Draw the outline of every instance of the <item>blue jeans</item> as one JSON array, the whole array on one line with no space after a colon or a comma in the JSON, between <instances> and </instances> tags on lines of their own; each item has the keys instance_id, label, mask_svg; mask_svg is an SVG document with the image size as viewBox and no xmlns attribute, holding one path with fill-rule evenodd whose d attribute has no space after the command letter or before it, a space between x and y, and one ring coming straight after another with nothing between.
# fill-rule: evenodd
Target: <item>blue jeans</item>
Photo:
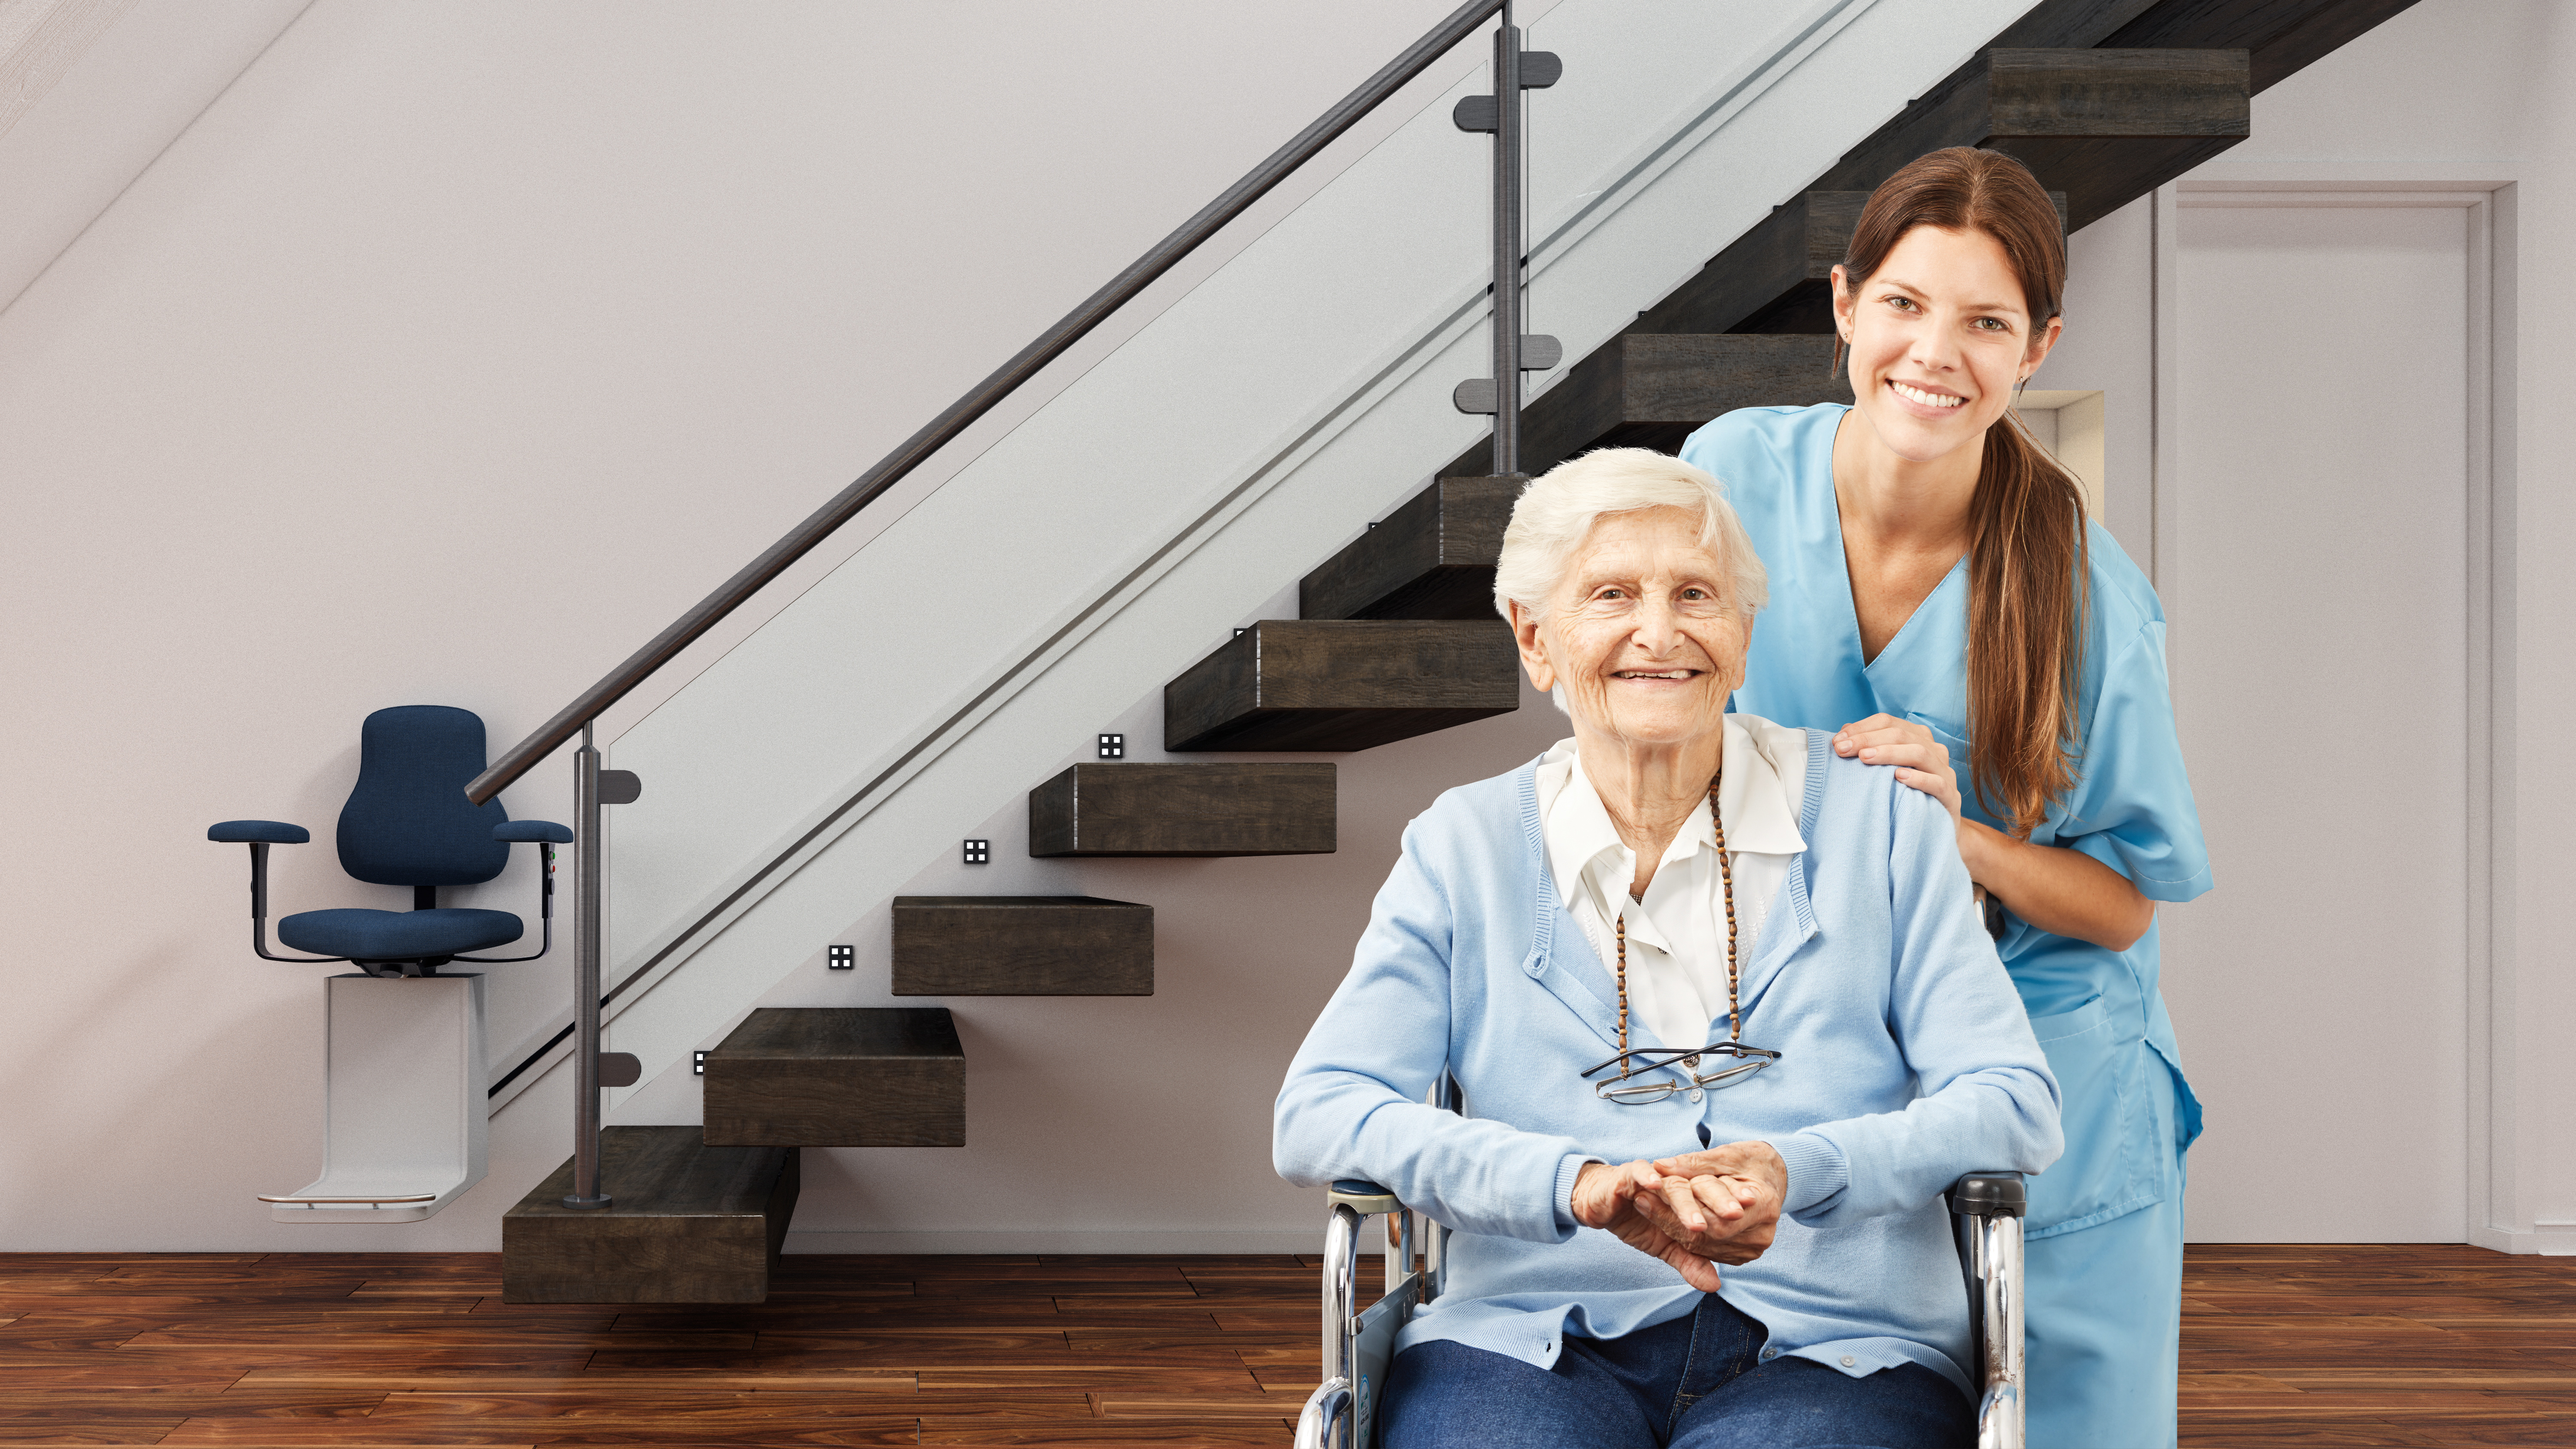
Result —
<instances>
[{"instance_id":1,"label":"blue jeans","mask_svg":"<svg viewBox=\"0 0 2576 1449\"><path fill-rule=\"evenodd\" d=\"M1705 1295L1691 1315L1608 1341L1566 1335L1552 1369L1449 1341L1424 1342L1400 1353L1390 1368L1382 1400L1379 1442L1387 1449L1569 1449L1732 1449L1787 1449L1959 1449L1975 1441L1973 1408L1951 1381L1912 1363L1855 1378L1805 1358L1758 1359L1768 1330L1715 1295Z\"/></svg>"}]
</instances>

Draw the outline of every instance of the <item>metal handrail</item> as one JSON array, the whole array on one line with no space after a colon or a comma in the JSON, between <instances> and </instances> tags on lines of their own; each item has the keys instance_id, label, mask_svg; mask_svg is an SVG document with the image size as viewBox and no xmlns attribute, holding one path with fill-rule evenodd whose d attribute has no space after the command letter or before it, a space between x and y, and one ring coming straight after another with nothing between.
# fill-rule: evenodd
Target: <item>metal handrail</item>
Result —
<instances>
[{"instance_id":1,"label":"metal handrail","mask_svg":"<svg viewBox=\"0 0 2576 1449\"><path fill-rule=\"evenodd\" d=\"M1044 368L1504 7L1504 0L1469 0L1417 41L801 523L470 782L465 793L477 805L489 800L540 762Z\"/></svg>"}]
</instances>

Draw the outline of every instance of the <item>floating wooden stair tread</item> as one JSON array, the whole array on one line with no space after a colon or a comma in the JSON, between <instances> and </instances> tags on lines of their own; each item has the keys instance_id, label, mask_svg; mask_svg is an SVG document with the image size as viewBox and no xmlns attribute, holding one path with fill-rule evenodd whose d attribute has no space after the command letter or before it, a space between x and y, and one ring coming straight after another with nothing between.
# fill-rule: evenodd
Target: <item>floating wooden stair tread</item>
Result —
<instances>
[{"instance_id":1,"label":"floating wooden stair tread","mask_svg":"<svg viewBox=\"0 0 2576 1449\"><path fill-rule=\"evenodd\" d=\"M1867 191L1915 157L1942 147L1965 145L2000 149L2023 160L2046 187L2066 193L2067 225L2077 230L2243 140L2250 132L2250 55L2244 49L2054 49L1990 48L1843 158L1813 185L1819 191Z\"/></svg>"},{"instance_id":2,"label":"floating wooden stair tread","mask_svg":"<svg viewBox=\"0 0 2576 1449\"><path fill-rule=\"evenodd\" d=\"M1524 412L1523 457L1534 472L1596 447L1633 446L1674 453L1693 430L1722 413L1749 406L1799 406L1852 400L1846 374L1831 367L1833 336L1729 334L1630 334L1614 338L1583 360L1562 383L1534 401Z\"/></svg>"},{"instance_id":3,"label":"floating wooden stair tread","mask_svg":"<svg viewBox=\"0 0 2576 1449\"><path fill-rule=\"evenodd\" d=\"M2110 48L2251 47L2251 90L2257 94L2414 4L2416 0L2268 0L2261 4L2229 4L2197 0L2193 3L2152 4L2097 43Z\"/></svg>"},{"instance_id":4,"label":"floating wooden stair tread","mask_svg":"<svg viewBox=\"0 0 2576 1449\"><path fill-rule=\"evenodd\" d=\"M1112 856L1234 856L1330 853L1336 849L1336 767L1328 763L1087 763L1074 765L1030 792L1030 852L1033 857Z\"/></svg>"},{"instance_id":5,"label":"floating wooden stair tread","mask_svg":"<svg viewBox=\"0 0 2576 1449\"><path fill-rule=\"evenodd\" d=\"M610 1126L602 1131L601 1178L614 1203L600 1210L565 1209L560 1200L573 1189L569 1159L505 1215L503 1227L503 1301L510 1303L761 1303L799 1192L799 1156L793 1147L709 1146L692 1126Z\"/></svg>"},{"instance_id":6,"label":"floating wooden stair tread","mask_svg":"<svg viewBox=\"0 0 2576 1449\"><path fill-rule=\"evenodd\" d=\"M1830 271L1847 257L1854 228L1870 193L1862 191L1809 191L1774 210L1681 287L1624 329L1629 333L1829 333L1836 330L1831 311ZM2068 209L2064 192L2051 193L2063 227Z\"/></svg>"},{"instance_id":7,"label":"floating wooden stair tread","mask_svg":"<svg viewBox=\"0 0 2576 1449\"><path fill-rule=\"evenodd\" d=\"M762 1008L756 1010L704 1059L704 1135L709 1144L761 1146L874 1146L949 1147L965 1145L965 1061L951 1016L946 1008Z\"/></svg>"},{"instance_id":8,"label":"floating wooden stair tread","mask_svg":"<svg viewBox=\"0 0 2576 1449\"><path fill-rule=\"evenodd\" d=\"M1509 513L1527 477L1442 477L1301 580L1299 613L1304 619L1493 619L1492 579Z\"/></svg>"},{"instance_id":9,"label":"floating wooden stair tread","mask_svg":"<svg viewBox=\"0 0 2576 1449\"><path fill-rule=\"evenodd\" d=\"M1148 905L1078 896L1008 897L895 897L892 912L892 990L895 995L996 995L1147 996L1153 994L1153 908Z\"/></svg>"},{"instance_id":10,"label":"floating wooden stair tread","mask_svg":"<svg viewBox=\"0 0 2576 1449\"><path fill-rule=\"evenodd\" d=\"M1515 710L1519 699L1517 652L1507 624L1489 612L1483 620L1269 620L1239 634L1166 687L1165 747L1169 750L1260 750L1341 751L1366 749Z\"/></svg>"}]
</instances>

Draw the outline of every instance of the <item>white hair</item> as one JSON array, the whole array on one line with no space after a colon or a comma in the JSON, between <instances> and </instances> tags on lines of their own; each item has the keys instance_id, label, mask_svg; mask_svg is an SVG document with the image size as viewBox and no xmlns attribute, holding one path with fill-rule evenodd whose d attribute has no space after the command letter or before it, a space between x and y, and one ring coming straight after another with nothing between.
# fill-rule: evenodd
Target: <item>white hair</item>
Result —
<instances>
[{"instance_id":1,"label":"white hair","mask_svg":"<svg viewBox=\"0 0 2576 1449\"><path fill-rule=\"evenodd\" d=\"M1673 457L1639 447L1596 450L1562 463L1530 483L1519 495L1504 537L1495 577L1495 605L1508 621L1512 601L1543 617L1582 543L1603 516L1662 507L1679 508L1700 518L1700 543L1720 560L1727 574L1721 583L1725 603L1747 624L1767 602L1767 573L1716 477Z\"/></svg>"}]
</instances>

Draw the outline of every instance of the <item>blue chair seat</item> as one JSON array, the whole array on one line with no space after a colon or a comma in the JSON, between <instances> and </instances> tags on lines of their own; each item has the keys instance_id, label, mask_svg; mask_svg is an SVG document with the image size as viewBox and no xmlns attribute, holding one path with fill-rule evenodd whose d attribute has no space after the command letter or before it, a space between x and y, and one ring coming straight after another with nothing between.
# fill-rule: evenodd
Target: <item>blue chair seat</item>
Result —
<instances>
[{"instance_id":1,"label":"blue chair seat","mask_svg":"<svg viewBox=\"0 0 2576 1449\"><path fill-rule=\"evenodd\" d=\"M280 919L276 935L286 946L303 951L361 961L397 961L446 956L508 944L519 939L525 930L519 916L502 911L448 908L402 912L347 908L305 912Z\"/></svg>"}]
</instances>

